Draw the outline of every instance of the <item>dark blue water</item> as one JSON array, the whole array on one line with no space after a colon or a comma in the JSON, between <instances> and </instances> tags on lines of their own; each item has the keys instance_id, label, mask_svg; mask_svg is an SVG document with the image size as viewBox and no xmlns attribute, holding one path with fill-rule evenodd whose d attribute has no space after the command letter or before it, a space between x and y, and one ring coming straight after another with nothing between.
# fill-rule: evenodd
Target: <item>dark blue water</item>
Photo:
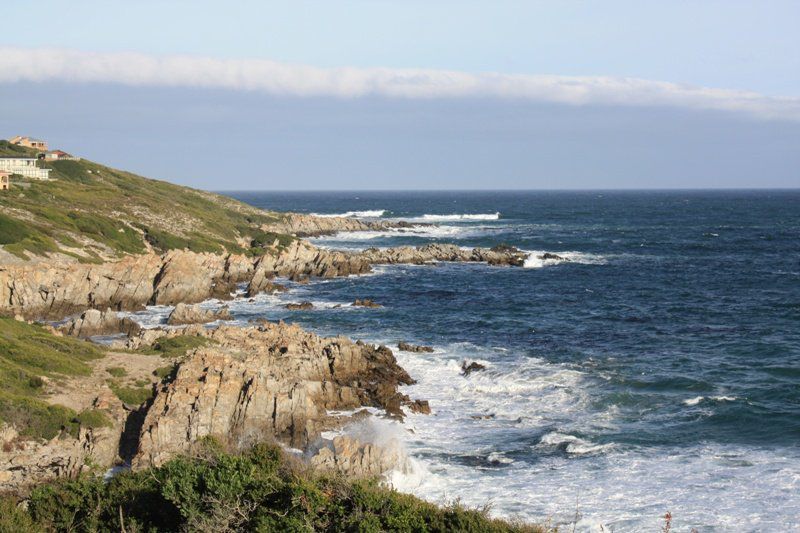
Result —
<instances>
[{"instance_id":1,"label":"dark blue water","mask_svg":"<svg viewBox=\"0 0 800 533\"><path fill-rule=\"evenodd\" d=\"M500 514L537 518L581 514L580 528L595 531L602 523L623 531L653 530L659 515L670 509L678 525L721 530L779 530L800 521L800 253L800 191L728 192L228 193L261 208L325 214L374 211L371 215L437 224L410 231L339 235L315 240L316 245L347 249L442 241L469 247L507 243L532 252L527 268L494 268L482 265L380 267L378 275L328 281L294 289L285 300L311 299L330 306L366 296L386 305L381 310L322 309L301 313L255 309L251 313L287 318L321 332L384 342L406 340L436 346L435 354L397 354L419 383L408 392L431 400L435 413L430 417L412 417L408 447L422 470L412 490L435 499L444 495L482 504L490 498ZM463 378L457 370L462 359L483 361L488 371ZM570 261L537 261L543 251L559 254Z\"/></svg>"}]
</instances>

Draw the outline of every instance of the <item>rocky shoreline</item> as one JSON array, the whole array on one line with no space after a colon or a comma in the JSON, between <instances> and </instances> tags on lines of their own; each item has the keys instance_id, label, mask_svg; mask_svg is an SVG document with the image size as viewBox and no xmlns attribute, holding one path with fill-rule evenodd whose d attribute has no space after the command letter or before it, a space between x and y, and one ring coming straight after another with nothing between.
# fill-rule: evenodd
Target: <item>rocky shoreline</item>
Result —
<instances>
[{"instance_id":1,"label":"rocky shoreline","mask_svg":"<svg viewBox=\"0 0 800 533\"><path fill-rule=\"evenodd\" d=\"M397 363L391 349L342 338L323 338L293 325L265 322L244 328L224 325L211 329L196 324L232 318L225 310L211 311L192 305L210 298L229 299L244 285L246 297L286 289L275 281L276 276L302 282L312 277L327 278L370 273L374 264L425 264L445 261L484 262L493 265L522 266L526 253L510 247L464 249L446 244L346 252L318 248L300 239L281 247L268 248L258 257L177 251L126 256L118 261L99 264L44 262L0 266L0 315L15 316L19 320L56 320L74 316L51 333L84 337L114 333L126 333L128 340L111 349L120 360L137 357L146 375L159 373L157 356L131 356L175 338L194 338L191 347L172 359L174 371L162 379L150 377L151 398L138 405L124 403L97 374L70 384L73 394L55 394L52 398L73 401L75 409L101 410L112 422L105 427L81 428L76 437L62 435L44 443L21 438L13 427L4 426L0 432L0 490L21 490L55 477L72 476L87 469L125 464L137 469L162 464L175 455L188 452L197 440L212 436L232 448L242 448L269 438L309 454L309 463L323 470L338 470L350 475L379 475L394 467L402 454L343 436L334 441L322 441L321 432L353 423L367 413L363 408L377 408L390 417L402 419L408 411L430 413L429 403L404 396L398 388L415 382ZM400 223L288 215L273 230L303 235L395 227ZM142 309L145 305L174 305L169 329L141 330L136 322L118 316L117 311ZM330 415L345 410L352 415Z\"/></svg>"}]
</instances>

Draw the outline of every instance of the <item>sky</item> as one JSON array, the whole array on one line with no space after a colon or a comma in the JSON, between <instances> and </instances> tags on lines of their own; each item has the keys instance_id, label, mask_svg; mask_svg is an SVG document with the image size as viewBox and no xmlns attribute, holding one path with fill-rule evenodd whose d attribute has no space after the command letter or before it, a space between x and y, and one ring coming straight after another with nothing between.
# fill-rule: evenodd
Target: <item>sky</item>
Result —
<instances>
[{"instance_id":1,"label":"sky","mask_svg":"<svg viewBox=\"0 0 800 533\"><path fill-rule=\"evenodd\" d=\"M0 41L0 137L27 134L48 139L53 147L149 176L213 190L322 189L518 189L800 187L800 1L573 1L545 2L412 0L253 2L160 1L97 1L69 2L41 0L34 11L21 2L5 6Z\"/></svg>"}]
</instances>

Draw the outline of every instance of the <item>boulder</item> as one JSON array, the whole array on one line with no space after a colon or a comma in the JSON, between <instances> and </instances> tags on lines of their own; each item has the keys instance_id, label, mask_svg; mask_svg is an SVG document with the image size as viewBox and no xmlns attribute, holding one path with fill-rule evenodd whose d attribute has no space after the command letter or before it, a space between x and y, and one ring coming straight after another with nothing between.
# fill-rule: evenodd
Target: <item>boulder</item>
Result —
<instances>
[{"instance_id":1,"label":"boulder","mask_svg":"<svg viewBox=\"0 0 800 533\"><path fill-rule=\"evenodd\" d=\"M123 333L129 336L138 335L141 329L138 323L127 317L119 317L116 311L109 309L102 311L95 309L89 309L82 313L79 317L71 319L58 328L62 333L73 336L85 338L100 335L105 335Z\"/></svg>"},{"instance_id":2,"label":"boulder","mask_svg":"<svg viewBox=\"0 0 800 533\"><path fill-rule=\"evenodd\" d=\"M348 436L336 436L329 445L320 449L310 460L312 466L317 470L331 472L337 472L351 478L357 478L378 477L397 468L404 468L407 458L399 446L379 446L375 444L361 442L356 438Z\"/></svg>"}]
</instances>

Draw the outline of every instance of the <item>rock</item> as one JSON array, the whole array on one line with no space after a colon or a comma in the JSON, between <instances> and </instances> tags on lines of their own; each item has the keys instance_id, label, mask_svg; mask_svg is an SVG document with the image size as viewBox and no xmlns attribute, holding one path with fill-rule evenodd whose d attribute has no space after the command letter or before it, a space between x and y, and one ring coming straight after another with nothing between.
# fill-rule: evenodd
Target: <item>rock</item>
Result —
<instances>
[{"instance_id":1,"label":"rock","mask_svg":"<svg viewBox=\"0 0 800 533\"><path fill-rule=\"evenodd\" d=\"M378 477L396 468L403 468L408 459L398 446L380 446L368 443L361 443L358 439L348 436L336 436L329 447L323 447L310 460L312 466L321 471L338 472L352 478Z\"/></svg>"},{"instance_id":2,"label":"rock","mask_svg":"<svg viewBox=\"0 0 800 533\"><path fill-rule=\"evenodd\" d=\"M119 317L117 313L109 308L103 311L96 309L89 309L76 318L69 320L58 329L65 334L84 338L99 335L106 335L110 334L123 333L130 336L136 335L140 332L141 328L136 322L127 317Z\"/></svg>"},{"instance_id":3,"label":"rock","mask_svg":"<svg viewBox=\"0 0 800 533\"><path fill-rule=\"evenodd\" d=\"M466 377L470 374L475 371L481 371L486 369L485 365L479 363L474 361L469 363L465 360L461 364L462 371L462 375Z\"/></svg>"},{"instance_id":4,"label":"rock","mask_svg":"<svg viewBox=\"0 0 800 533\"><path fill-rule=\"evenodd\" d=\"M232 446L244 446L265 438L275 438L293 447L304 448L334 423L327 412L331 410L350 410L368 406L382 408L392 416L400 418L404 415L402 407L420 409L422 404L414 404L409 397L398 390L398 386L415 383L397 363L391 350L339 337L323 338L303 330L295 325L264 323L258 326L241 328L223 325L215 329L198 328L193 334L207 337L215 343L193 350L178 367L174 380L157 391L142 426L138 453L133 462L135 467L162 463L175 454L188 450L194 441L211 434Z\"/></svg>"},{"instance_id":5,"label":"rock","mask_svg":"<svg viewBox=\"0 0 800 533\"><path fill-rule=\"evenodd\" d=\"M434 351L433 347L420 345L415 345L402 341L398 343L398 349L402 351L410 352L423 353L430 353Z\"/></svg>"},{"instance_id":6,"label":"rock","mask_svg":"<svg viewBox=\"0 0 800 533\"><path fill-rule=\"evenodd\" d=\"M358 307L375 308L379 308L383 306L369 299L356 299L352 305Z\"/></svg>"},{"instance_id":7,"label":"rock","mask_svg":"<svg viewBox=\"0 0 800 533\"><path fill-rule=\"evenodd\" d=\"M285 305L286 309L293 310L305 310L314 308L313 303L306 301L299 303L289 303Z\"/></svg>"},{"instance_id":8,"label":"rock","mask_svg":"<svg viewBox=\"0 0 800 533\"><path fill-rule=\"evenodd\" d=\"M569 261L569 260L563 257L553 253L547 252L539 256L540 259L545 260Z\"/></svg>"},{"instance_id":9,"label":"rock","mask_svg":"<svg viewBox=\"0 0 800 533\"><path fill-rule=\"evenodd\" d=\"M233 318L227 306L225 306L217 310L204 309L196 304L191 305L182 303L178 303L170 314L167 320L167 324L172 325L200 324L211 322L218 320L232 320Z\"/></svg>"}]
</instances>

